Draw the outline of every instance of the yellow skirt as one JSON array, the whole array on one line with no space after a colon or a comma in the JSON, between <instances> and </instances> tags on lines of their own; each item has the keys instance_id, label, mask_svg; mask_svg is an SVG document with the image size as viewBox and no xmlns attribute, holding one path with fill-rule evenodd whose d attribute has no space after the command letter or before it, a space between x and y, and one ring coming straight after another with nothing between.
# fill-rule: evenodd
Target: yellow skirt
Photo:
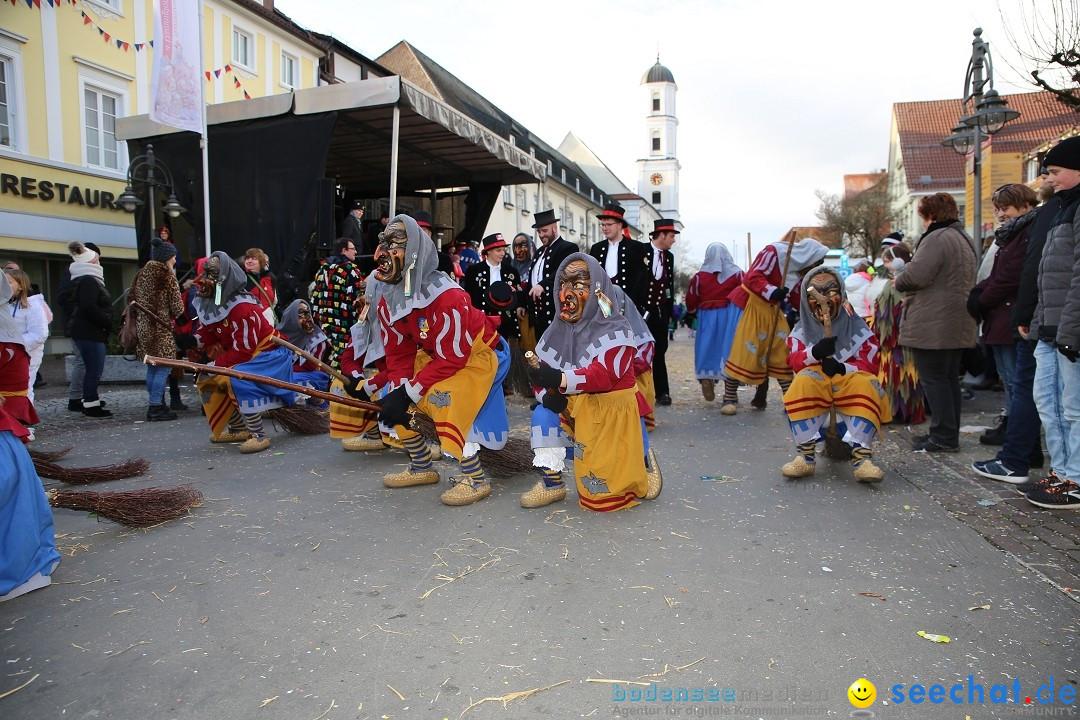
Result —
<instances>
[{"instance_id":1,"label":"yellow skirt","mask_svg":"<svg viewBox=\"0 0 1080 720\"><path fill-rule=\"evenodd\" d=\"M786 343L788 326L778 307L751 293L737 325L731 349L723 371L726 377L748 385L760 385L768 376L780 379L790 379L793 374L787 363L788 351ZM768 341L769 333L775 328L771 345ZM768 358L764 357L768 347Z\"/></svg>"},{"instance_id":2,"label":"yellow skirt","mask_svg":"<svg viewBox=\"0 0 1080 720\"><path fill-rule=\"evenodd\" d=\"M353 408L343 404L331 402L329 410L330 426L330 437L337 439L355 437L366 433L377 424L377 417L374 412ZM331 382L330 393L341 397L345 396L343 383L339 379L333 378Z\"/></svg>"},{"instance_id":3,"label":"yellow skirt","mask_svg":"<svg viewBox=\"0 0 1080 720\"><path fill-rule=\"evenodd\" d=\"M644 448L637 399L637 387L602 393L587 393L568 396L568 406L563 416L573 418L573 431L565 423L564 428L573 436L574 470L581 508L604 512L629 508L639 504L638 499L646 496L648 484L644 463Z\"/></svg>"},{"instance_id":4,"label":"yellow skirt","mask_svg":"<svg viewBox=\"0 0 1080 720\"><path fill-rule=\"evenodd\" d=\"M829 412L830 407L835 407L837 412L848 416L861 418L872 423L880 435L880 425L891 421L891 411L883 390L876 377L868 373L859 371L829 378L823 375L817 366L810 368L805 368L797 374L783 399L789 420L794 423L813 418Z\"/></svg>"},{"instance_id":5,"label":"yellow skirt","mask_svg":"<svg viewBox=\"0 0 1080 720\"><path fill-rule=\"evenodd\" d=\"M456 459L461 460L464 445L469 432L486 400L498 370L498 357L482 336L474 340L466 365L449 377L431 386L417 405L417 409L433 418L441 448ZM417 435L417 431L398 425L395 429L399 439L403 441ZM422 362L418 353L417 366Z\"/></svg>"},{"instance_id":6,"label":"yellow skirt","mask_svg":"<svg viewBox=\"0 0 1080 720\"><path fill-rule=\"evenodd\" d=\"M650 370L635 377L637 390L642 394L651 409L644 418L646 429L649 433L656 427L655 414L654 410L656 402L654 379L652 370Z\"/></svg>"}]
</instances>

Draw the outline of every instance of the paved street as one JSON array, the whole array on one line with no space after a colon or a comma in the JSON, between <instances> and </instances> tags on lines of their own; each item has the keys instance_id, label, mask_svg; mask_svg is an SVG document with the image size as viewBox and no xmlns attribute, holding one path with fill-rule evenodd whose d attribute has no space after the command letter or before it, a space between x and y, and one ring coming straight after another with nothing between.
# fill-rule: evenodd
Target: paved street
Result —
<instances>
[{"instance_id":1,"label":"paved street","mask_svg":"<svg viewBox=\"0 0 1080 720\"><path fill-rule=\"evenodd\" d=\"M978 479L962 468L972 459L993 456L966 436L963 454L942 459L909 453L906 428L889 427L879 455L890 472L879 486L857 486L847 465L821 460L817 477L793 483L779 475L792 450L776 388L766 411L722 417L718 403L704 403L692 375L692 344L683 330L669 352L675 405L660 409L653 439L665 472L665 492L655 501L611 516L588 513L570 501L530 512L517 505L534 476L498 480L492 498L462 509L441 506L436 487L389 491L378 480L406 462L402 454L350 455L328 438L274 434L272 450L250 457L207 442L208 428L196 409L169 423L140 423L146 404L141 386L105 387L103 395L118 417L97 422L66 412L66 393L55 375L41 393L40 449L77 445L63 464L91 466L143 455L153 463L147 476L96 489L125 489L194 481L206 496L191 517L137 532L66 510L55 511L57 542L64 557L51 587L0 606L0 693L35 680L0 702L2 718L434 718L607 717L639 714L842 717L852 714L847 687L862 676L877 686L876 718L1065 716L1077 706L1039 706L1035 692L1053 679L1055 693L1080 681L1077 515L1033 509L1008 486ZM958 684L964 706L896 703L893 686ZM731 701L634 701L618 693L657 690L731 689ZM990 393L965 406L965 424L989 424L997 411ZM990 687L1020 680L1019 703L992 704ZM527 405L512 404L515 435L526 433ZM967 704L969 678L986 689L984 704ZM918 631L950 636L948 644L926 640Z\"/></svg>"}]
</instances>

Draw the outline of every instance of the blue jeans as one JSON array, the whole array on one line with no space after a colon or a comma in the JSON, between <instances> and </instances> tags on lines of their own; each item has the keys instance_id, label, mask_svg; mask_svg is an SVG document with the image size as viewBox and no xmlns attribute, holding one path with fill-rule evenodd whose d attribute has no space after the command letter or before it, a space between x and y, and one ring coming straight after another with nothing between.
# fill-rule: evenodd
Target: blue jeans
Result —
<instances>
[{"instance_id":1,"label":"blue jeans","mask_svg":"<svg viewBox=\"0 0 1080 720\"><path fill-rule=\"evenodd\" d=\"M1003 384L1005 395L1005 412L1008 416L1011 402L1013 375L1015 371L1016 351L1015 343L1008 345L987 345L992 353L999 377Z\"/></svg>"},{"instance_id":2,"label":"blue jeans","mask_svg":"<svg viewBox=\"0 0 1080 720\"><path fill-rule=\"evenodd\" d=\"M1053 344L1045 341L1039 341L1034 353L1037 365L1033 391L1034 399L1044 426L1051 466L1062 477L1070 479L1080 479L1080 364L1071 362L1057 352Z\"/></svg>"},{"instance_id":3,"label":"blue jeans","mask_svg":"<svg viewBox=\"0 0 1080 720\"><path fill-rule=\"evenodd\" d=\"M1015 345L1015 364L1010 373L1012 379L1010 401L1007 407L1009 422L1006 430L1004 445L997 455L997 459L1010 469L1022 473L1030 470L1030 456L1039 445L1041 429L1039 415L1033 396L1033 387L1036 371L1036 366L1033 348L1027 340L1018 340Z\"/></svg>"},{"instance_id":4,"label":"blue jeans","mask_svg":"<svg viewBox=\"0 0 1080 720\"><path fill-rule=\"evenodd\" d=\"M165 366L156 366L148 365L146 381L149 398L148 405L153 406L161 405L163 401L164 392L171 369Z\"/></svg>"},{"instance_id":5,"label":"blue jeans","mask_svg":"<svg viewBox=\"0 0 1080 720\"><path fill-rule=\"evenodd\" d=\"M105 343L90 340L72 339L82 359L85 369L85 373L83 381L83 401L98 401L98 387L104 366L106 351Z\"/></svg>"}]
</instances>

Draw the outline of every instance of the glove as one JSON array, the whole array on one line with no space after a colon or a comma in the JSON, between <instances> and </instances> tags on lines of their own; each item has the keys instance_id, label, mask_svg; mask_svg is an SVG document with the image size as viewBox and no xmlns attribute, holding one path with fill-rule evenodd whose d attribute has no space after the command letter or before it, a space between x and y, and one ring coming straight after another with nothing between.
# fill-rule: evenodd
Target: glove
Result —
<instances>
[{"instance_id":1,"label":"glove","mask_svg":"<svg viewBox=\"0 0 1080 720\"><path fill-rule=\"evenodd\" d=\"M1072 363L1076 363L1080 355L1080 350L1068 345L1062 345L1058 344L1056 347L1058 352L1065 357Z\"/></svg>"},{"instance_id":2,"label":"glove","mask_svg":"<svg viewBox=\"0 0 1080 720\"><path fill-rule=\"evenodd\" d=\"M561 414L568 407L568 397L558 392L547 391L544 396L542 402L543 406L548 409L557 414Z\"/></svg>"},{"instance_id":3,"label":"glove","mask_svg":"<svg viewBox=\"0 0 1080 720\"><path fill-rule=\"evenodd\" d=\"M821 362L821 367L824 373L831 377L833 376L846 374L846 368L843 363L841 363L831 356L827 356Z\"/></svg>"},{"instance_id":4,"label":"glove","mask_svg":"<svg viewBox=\"0 0 1080 720\"><path fill-rule=\"evenodd\" d=\"M178 349L184 351L196 348L198 345L197 339L191 334L177 334L175 337L175 341Z\"/></svg>"},{"instance_id":5,"label":"glove","mask_svg":"<svg viewBox=\"0 0 1080 720\"><path fill-rule=\"evenodd\" d=\"M365 377L352 377L344 386L344 390L349 396L362 401L369 402L371 398L364 387Z\"/></svg>"},{"instance_id":6,"label":"glove","mask_svg":"<svg viewBox=\"0 0 1080 720\"><path fill-rule=\"evenodd\" d=\"M787 287L778 287L770 294L769 299L771 302L778 303L784 300L789 295L790 291Z\"/></svg>"},{"instance_id":7,"label":"glove","mask_svg":"<svg viewBox=\"0 0 1080 720\"><path fill-rule=\"evenodd\" d=\"M785 314L785 318L790 328L794 329L795 325L798 323L800 318L798 310L791 309Z\"/></svg>"},{"instance_id":8,"label":"glove","mask_svg":"<svg viewBox=\"0 0 1080 720\"><path fill-rule=\"evenodd\" d=\"M824 338L812 347L811 353L814 358L821 360L828 358L834 354L836 350L836 336Z\"/></svg>"},{"instance_id":9,"label":"glove","mask_svg":"<svg viewBox=\"0 0 1080 720\"><path fill-rule=\"evenodd\" d=\"M530 382L537 387L546 388L557 388L561 385L562 379L562 372L543 363L537 368L528 368L528 375Z\"/></svg>"},{"instance_id":10,"label":"glove","mask_svg":"<svg viewBox=\"0 0 1080 720\"><path fill-rule=\"evenodd\" d=\"M412 401L403 385L390 392L378 402L381 408L378 414L379 421L385 425L392 427L401 426L409 427L410 421L408 409Z\"/></svg>"},{"instance_id":11,"label":"glove","mask_svg":"<svg viewBox=\"0 0 1080 720\"><path fill-rule=\"evenodd\" d=\"M982 312L979 300L979 293L973 290L969 295L966 302L966 309L970 316L977 320L981 320Z\"/></svg>"}]
</instances>

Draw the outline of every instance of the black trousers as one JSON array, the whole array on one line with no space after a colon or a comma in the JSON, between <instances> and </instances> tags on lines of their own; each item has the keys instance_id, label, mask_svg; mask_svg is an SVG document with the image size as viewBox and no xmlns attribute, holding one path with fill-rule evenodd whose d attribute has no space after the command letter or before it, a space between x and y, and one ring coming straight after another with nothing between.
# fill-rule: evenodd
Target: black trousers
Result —
<instances>
[{"instance_id":1,"label":"black trousers","mask_svg":"<svg viewBox=\"0 0 1080 720\"><path fill-rule=\"evenodd\" d=\"M655 389L657 397L670 394L669 382L665 357L669 342L668 329L671 313L662 308L654 306L645 308L647 315L645 319L648 327L653 336L655 343L655 355L653 363L653 373Z\"/></svg>"},{"instance_id":2,"label":"black trousers","mask_svg":"<svg viewBox=\"0 0 1080 720\"><path fill-rule=\"evenodd\" d=\"M930 436L936 443L951 447L959 445L959 436L961 401L960 367L963 349L943 349L937 350L912 348L913 356L920 383L931 412Z\"/></svg>"}]
</instances>

